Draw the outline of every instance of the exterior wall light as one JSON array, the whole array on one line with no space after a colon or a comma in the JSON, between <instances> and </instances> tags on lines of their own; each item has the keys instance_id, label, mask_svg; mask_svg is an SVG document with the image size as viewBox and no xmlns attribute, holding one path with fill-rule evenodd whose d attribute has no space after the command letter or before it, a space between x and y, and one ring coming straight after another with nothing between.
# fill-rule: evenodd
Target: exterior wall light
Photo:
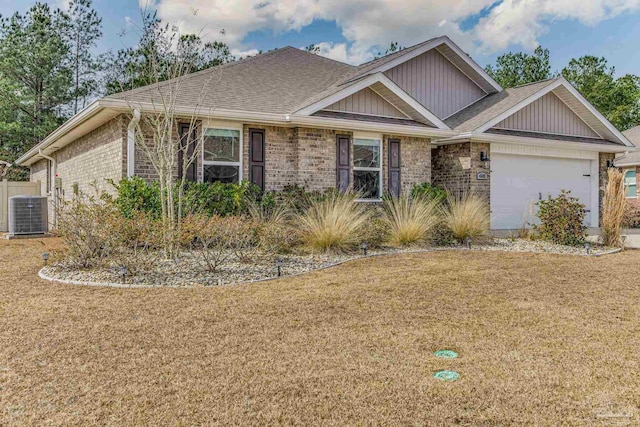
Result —
<instances>
[{"instance_id":1,"label":"exterior wall light","mask_svg":"<svg viewBox=\"0 0 640 427\"><path fill-rule=\"evenodd\" d=\"M485 162L491 161L490 160L490 158L488 156L486 151L481 151L480 154L480 161Z\"/></svg>"}]
</instances>

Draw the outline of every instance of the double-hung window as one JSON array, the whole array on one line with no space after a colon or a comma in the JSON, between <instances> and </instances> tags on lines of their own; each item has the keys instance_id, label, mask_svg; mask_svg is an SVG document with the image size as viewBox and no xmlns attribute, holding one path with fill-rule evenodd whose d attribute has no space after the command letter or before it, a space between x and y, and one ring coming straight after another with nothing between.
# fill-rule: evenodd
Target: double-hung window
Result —
<instances>
[{"instance_id":1,"label":"double-hung window","mask_svg":"<svg viewBox=\"0 0 640 427\"><path fill-rule=\"evenodd\" d=\"M242 146L241 131L238 129L228 129L208 128L203 131L203 178L204 182L238 183L242 180L241 160Z\"/></svg>"},{"instance_id":2,"label":"double-hung window","mask_svg":"<svg viewBox=\"0 0 640 427\"><path fill-rule=\"evenodd\" d=\"M353 143L353 174L354 190L360 194L362 199L379 199L381 196L381 186L382 170L381 155L382 148L381 139L365 138L354 138Z\"/></svg>"},{"instance_id":3,"label":"double-hung window","mask_svg":"<svg viewBox=\"0 0 640 427\"><path fill-rule=\"evenodd\" d=\"M636 169L632 169L626 171L624 176L625 194L627 198L637 198L636 173Z\"/></svg>"}]
</instances>

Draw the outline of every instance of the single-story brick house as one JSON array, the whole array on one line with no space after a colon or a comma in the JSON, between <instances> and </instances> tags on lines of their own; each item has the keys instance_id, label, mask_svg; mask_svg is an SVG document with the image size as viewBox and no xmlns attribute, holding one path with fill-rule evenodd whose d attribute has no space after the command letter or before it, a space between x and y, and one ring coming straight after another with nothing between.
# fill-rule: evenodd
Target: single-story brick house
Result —
<instances>
[{"instance_id":1,"label":"single-story brick house","mask_svg":"<svg viewBox=\"0 0 640 427\"><path fill-rule=\"evenodd\" d=\"M616 154L634 149L631 143L562 77L505 90L447 36L429 40L356 67L290 47L287 47L183 77L182 90L175 96L176 115L192 112L194 100L209 85L215 85L198 109L199 137L204 139L202 154L190 173L190 179L209 182L249 180L267 190L278 190L289 184L298 184L310 190L355 187L370 201L376 201L385 193L404 194L416 183L430 182L453 191L475 190L491 204L491 229L518 229L535 201L567 188L588 207L587 226L598 227L601 188ZM92 183L103 189L110 189L104 181L135 175L154 180L154 174L129 129L139 115L151 110L166 87L163 83L101 98L76 115L17 161L31 168L31 180L42 181L42 194L69 196L75 188L87 191Z\"/></svg>"},{"instance_id":2,"label":"single-story brick house","mask_svg":"<svg viewBox=\"0 0 640 427\"><path fill-rule=\"evenodd\" d=\"M615 157L615 166L621 168L625 175L626 195L628 199L634 199L640 201L640 195L637 190L640 179L640 151L634 152L626 152ZM640 146L640 126L638 126L622 132L635 147Z\"/></svg>"}]
</instances>

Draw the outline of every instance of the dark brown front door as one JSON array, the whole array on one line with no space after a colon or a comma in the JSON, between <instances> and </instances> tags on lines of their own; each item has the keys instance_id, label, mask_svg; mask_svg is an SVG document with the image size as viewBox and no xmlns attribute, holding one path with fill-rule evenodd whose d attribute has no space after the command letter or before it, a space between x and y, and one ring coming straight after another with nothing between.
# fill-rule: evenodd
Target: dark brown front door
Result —
<instances>
[{"instance_id":1,"label":"dark brown front door","mask_svg":"<svg viewBox=\"0 0 640 427\"><path fill-rule=\"evenodd\" d=\"M400 140L394 139L390 139L389 142L389 177L388 190L391 195L395 197L400 197L401 188L400 151Z\"/></svg>"},{"instance_id":2,"label":"dark brown front door","mask_svg":"<svg viewBox=\"0 0 640 427\"><path fill-rule=\"evenodd\" d=\"M180 148L178 154L178 167L179 179L182 179L183 175L185 161L190 162L187 166L185 177L185 180L195 182L197 179L197 156L194 156L194 152L197 139L197 126L186 123L179 125ZM190 137L188 134L191 127L191 133Z\"/></svg>"},{"instance_id":3,"label":"dark brown front door","mask_svg":"<svg viewBox=\"0 0 640 427\"><path fill-rule=\"evenodd\" d=\"M249 153L250 161L250 182L254 184L264 191L265 187L264 177L265 179L265 155L264 151L265 147L265 135L264 130L258 129L250 129L249 131L250 147Z\"/></svg>"},{"instance_id":4,"label":"dark brown front door","mask_svg":"<svg viewBox=\"0 0 640 427\"><path fill-rule=\"evenodd\" d=\"M350 163L350 149L351 141L349 136L345 135L337 135L337 187L340 192L345 192L349 189L351 172Z\"/></svg>"}]
</instances>

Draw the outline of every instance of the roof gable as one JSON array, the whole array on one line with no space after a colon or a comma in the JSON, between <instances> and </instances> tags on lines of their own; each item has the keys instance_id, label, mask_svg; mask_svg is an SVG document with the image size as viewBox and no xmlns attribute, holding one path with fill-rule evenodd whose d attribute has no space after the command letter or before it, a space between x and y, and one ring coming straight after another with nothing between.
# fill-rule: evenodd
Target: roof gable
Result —
<instances>
[{"instance_id":1,"label":"roof gable","mask_svg":"<svg viewBox=\"0 0 640 427\"><path fill-rule=\"evenodd\" d=\"M324 108L326 110L362 114L386 117L403 118L409 117L403 113L390 103L370 88L367 87L336 102Z\"/></svg>"},{"instance_id":2,"label":"roof gable","mask_svg":"<svg viewBox=\"0 0 640 427\"><path fill-rule=\"evenodd\" d=\"M601 136L590 127L572 110L557 97L553 92L549 92L493 126L494 129L499 129L514 130L536 132L560 135L584 137L591 138L601 138Z\"/></svg>"},{"instance_id":3,"label":"roof gable","mask_svg":"<svg viewBox=\"0 0 640 427\"><path fill-rule=\"evenodd\" d=\"M438 48L434 48L394 67L384 73L401 88L440 118L445 118L457 112L484 97L487 93L440 52Z\"/></svg>"},{"instance_id":4,"label":"roof gable","mask_svg":"<svg viewBox=\"0 0 640 427\"><path fill-rule=\"evenodd\" d=\"M347 82L351 81L379 72L384 72L425 53L436 48L439 52L487 93L494 93L502 91L503 88L477 64L474 60L450 39L446 36L441 36L410 47L367 63L361 65L348 78Z\"/></svg>"},{"instance_id":5,"label":"roof gable","mask_svg":"<svg viewBox=\"0 0 640 427\"><path fill-rule=\"evenodd\" d=\"M447 119L446 123L453 130L466 133L483 133L493 128L504 120L551 92L589 127L596 133L598 138L621 145L632 146L626 137L621 133L599 112L564 78L556 78L507 89L502 92L488 96ZM556 120L555 116L551 115L543 120ZM550 126L547 122L544 126Z\"/></svg>"}]
</instances>

